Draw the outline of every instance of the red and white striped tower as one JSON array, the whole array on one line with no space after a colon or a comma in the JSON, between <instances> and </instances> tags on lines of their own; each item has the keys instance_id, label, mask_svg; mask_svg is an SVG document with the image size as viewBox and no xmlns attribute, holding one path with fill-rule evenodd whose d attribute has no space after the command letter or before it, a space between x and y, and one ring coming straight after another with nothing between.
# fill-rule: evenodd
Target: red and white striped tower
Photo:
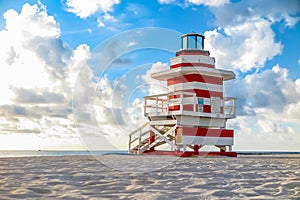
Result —
<instances>
[{"instance_id":1,"label":"red and white striped tower","mask_svg":"<svg viewBox=\"0 0 300 200\"><path fill-rule=\"evenodd\" d=\"M170 69L152 74L152 78L163 81L166 81L169 92L166 94L161 94L143 97L145 101L144 108L144 114L148 117L150 122L130 134L129 143L129 153L143 153L170 154L183 156L200 155L219 155L236 156L236 152L232 152L233 138L233 130L226 129L226 123L228 119L235 117L235 98L224 97L223 90L223 81L234 79L236 75L231 71L223 70L215 68L215 59L211 57L209 51L204 50L204 36L196 33L186 34L181 36L181 49L176 52L176 57L170 59ZM221 150L217 152L199 152L202 146L213 145ZM136 145L132 144L136 141Z\"/></svg>"}]
</instances>

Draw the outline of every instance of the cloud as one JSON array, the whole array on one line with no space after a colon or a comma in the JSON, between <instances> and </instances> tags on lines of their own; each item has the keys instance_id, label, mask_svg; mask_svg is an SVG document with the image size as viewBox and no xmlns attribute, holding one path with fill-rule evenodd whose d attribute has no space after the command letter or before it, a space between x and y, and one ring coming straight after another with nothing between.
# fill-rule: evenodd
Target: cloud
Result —
<instances>
[{"instance_id":1,"label":"cloud","mask_svg":"<svg viewBox=\"0 0 300 200\"><path fill-rule=\"evenodd\" d=\"M176 0L159 0L157 1L161 4L169 4L174 2Z\"/></svg>"},{"instance_id":2,"label":"cloud","mask_svg":"<svg viewBox=\"0 0 300 200\"><path fill-rule=\"evenodd\" d=\"M219 6L229 3L229 0L186 0L187 3L189 3L197 5L213 6Z\"/></svg>"},{"instance_id":3,"label":"cloud","mask_svg":"<svg viewBox=\"0 0 300 200\"><path fill-rule=\"evenodd\" d=\"M206 41L206 48L211 50L212 55L216 57L217 61L217 66L238 70L245 72L254 69L262 68L267 60L271 60L275 56L281 54L284 46L280 42L275 40L275 34L271 27L275 23L284 21L287 27L291 28L299 21L299 17L294 16L299 10L300 5L299 1L292 1L286 4L281 1L273 1L268 3L264 1L256 1L254 5L252 1L241 1L241 2L225 4L218 7L212 7L211 10L215 16L217 28L211 31L205 31Z\"/></svg>"},{"instance_id":4,"label":"cloud","mask_svg":"<svg viewBox=\"0 0 300 200\"><path fill-rule=\"evenodd\" d=\"M76 140L80 137L88 145L92 144L99 149L99 142L104 143L103 134L113 143L117 136L124 136L118 142L119 147L125 147L127 143L127 134L146 120L143 116L143 101L139 98L130 99L129 89L126 84L129 81L126 76L115 80L110 80L106 77L96 78L89 64L91 53L88 45L82 44L73 49L60 38L60 28L53 16L49 16L44 6L24 4L20 14L11 9L5 13L6 28L0 31L0 58L0 90L3 94L0 99L0 132L9 135L16 133L24 135L36 135L40 138L45 138L48 144L52 139L56 145L60 141L66 143ZM240 78L230 83L235 90L228 90L228 95L238 97L238 110L242 110L236 120L229 120L229 125L236 128L241 136L236 143L244 144L249 138L253 138L253 145L258 140L262 141L265 134L274 140L271 146L279 145L282 140L286 146L297 146L291 137L299 138L297 131L299 127L300 99L300 78L294 81L289 78L288 70L277 65L270 70L258 70L244 79ZM223 21L224 28L217 29L207 33L207 37L217 47L214 53L217 58L217 65L229 64L228 68L240 69L242 71L248 71L254 68L262 68L266 60L271 58L281 52L283 45L275 41L275 37L271 27L273 22L293 18L293 15L281 15L277 14L267 18L251 15L245 20L237 21ZM147 94L158 94L167 92L165 82L157 81L151 78L151 73L168 69L167 63L156 62L140 77L146 85L145 90ZM130 47L136 43L132 38L121 45L117 43L110 43L105 50L101 64L108 64L112 61L117 64L129 64L130 60L117 58L119 47ZM229 58L229 61L218 59L223 57ZM77 101L72 101L75 96ZM252 135L257 132L262 134ZM234 52L228 56L228 52ZM77 123L75 127L74 118Z\"/></svg>"},{"instance_id":5,"label":"cloud","mask_svg":"<svg viewBox=\"0 0 300 200\"><path fill-rule=\"evenodd\" d=\"M36 5L31 6L27 3L23 5L20 15L15 10L11 9L5 12L3 16L6 21L6 29L12 33L11 37L17 40L18 43L18 39L23 39L19 37L27 34L32 36L49 37L58 37L60 34L60 30L53 16L48 16L45 7L39 7Z\"/></svg>"},{"instance_id":6,"label":"cloud","mask_svg":"<svg viewBox=\"0 0 300 200\"><path fill-rule=\"evenodd\" d=\"M273 57L282 53L284 46L280 41L276 41L274 32L272 26L276 23L283 23L287 28L292 28L300 19L297 15L299 11L300 5L299 1L295 0L290 1L288 4L279 0L275 0L271 2L267 2L262 0L254 1L248 0L236 2L208 0L188 0L184 1L162 1L161 3L169 4L172 3L186 7L186 6L205 5L209 7L215 17L215 25L218 27L213 30L207 31L204 34L206 38L205 46L217 60L216 65L222 68L233 69L237 71L246 72L263 67L267 60L271 60Z\"/></svg>"},{"instance_id":7,"label":"cloud","mask_svg":"<svg viewBox=\"0 0 300 200\"><path fill-rule=\"evenodd\" d=\"M118 78L112 81L108 80L106 75L99 79L96 90L95 97L95 101L96 117L101 127L103 124L114 127L118 127L120 130L114 134L127 134L132 131L132 127L138 126L146 120L143 117L143 102L137 98L131 101L131 92L128 88L126 84L126 76L121 77L123 78ZM123 131L127 129L129 131Z\"/></svg>"},{"instance_id":8,"label":"cloud","mask_svg":"<svg viewBox=\"0 0 300 200\"><path fill-rule=\"evenodd\" d=\"M292 28L300 19L294 16L299 10L299 1L291 1L291 4L286 4L279 1L272 1L267 7L265 1L256 1L254 5L252 1L239 1L241 2L227 4L217 7L210 8L216 17L216 24L218 27L213 30L205 32L206 40L205 47L210 50L212 56L216 57L216 63L218 67L225 68L237 71L238 78L225 84L227 89L226 92L228 96L233 96L237 97L237 118L228 121L228 128L235 128L235 148L241 150L298 150L300 136L297 132L300 128L299 113L299 103L300 99L299 86L300 80L293 81L289 77L288 70L277 65L273 66L272 69L263 70L267 60L271 60L273 57L282 53L284 47L281 42L275 40L275 34L272 27L275 23L282 23L288 28ZM243 78L243 72L248 72L247 76Z\"/></svg>"},{"instance_id":9,"label":"cloud","mask_svg":"<svg viewBox=\"0 0 300 200\"><path fill-rule=\"evenodd\" d=\"M86 62L89 57L89 49L87 45L80 45L74 50L70 48L67 44L60 39L60 29L53 16L48 16L46 8L42 5L34 5L24 4L19 14L14 10L9 10L3 14L6 21L6 28L0 31L0 42L2 43L0 52L1 56L0 64L0 89L3 94L0 103L1 122L0 133L38 134L41 137L50 137L60 138L61 141L67 138L78 138L74 124L74 120L72 116L72 94L74 87L77 74L79 69L86 67L84 77L86 86L96 84L92 81L94 77Z\"/></svg>"},{"instance_id":10,"label":"cloud","mask_svg":"<svg viewBox=\"0 0 300 200\"><path fill-rule=\"evenodd\" d=\"M67 0L66 4L68 8L67 7L67 11L71 12L75 14L81 18L86 18L98 12L101 12L106 13L113 10L114 5L118 4L121 2L118 0L100 0L102 1L96 0L90 0L86 1L76 0Z\"/></svg>"},{"instance_id":11,"label":"cloud","mask_svg":"<svg viewBox=\"0 0 300 200\"><path fill-rule=\"evenodd\" d=\"M64 66L66 66L68 62L69 63L71 55L72 55L72 51L68 45L66 44L61 40L56 38L52 38L34 37L25 42L24 45L27 49L29 49L35 53L36 53L37 57L44 62L45 62L45 64L49 66L49 70L51 71L51 69L58 72L55 76L61 76L63 72Z\"/></svg>"},{"instance_id":12,"label":"cloud","mask_svg":"<svg viewBox=\"0 0 300 200\"><path fill-rule=\"evenodd\" d=\"M5 61L8 65L11 65L14 61L14 60L17 56L17 55L13 47L10 47L10 49L7 53L7 57Z\"/></svg>"},{"instance_id":13,"label":"cloud","mask_svg":"<svg viewBox=\"0 0 300 200\"><path fill-rule=\"evenodd\" d=\"M266 150L270 151L275 150L295 151L299 145L300 137L298 130L300 129L300 79L293 81L289 76L288 68L283 68L278 65L276 65L269 69L248 75L244 78L238 77L236 81L229 82L225 85L227 96L233 96L237 97L237 118L229 120L228 121L227 127L235 129L235 148L241 150Z\"/></svg>"},{"instance_id":14,"label":"cloud","mask_svg":"<svg viewBox=\"0 0 300 200\"><path fill-rule=\"evenodd\" d=\"M267 60L271 59L282 52L283 44L275 42L275 35L271 27L272 24L268 21L262 18L250 18L242 22L241 24L229 25L221 29L215 29L212 31L207 31L203 34L206 36L206 49L210 49L212 56L216 56L216 60L217 66L224 68L234 69L244 72L248 71L254 68L262 68Z\"/></svg>"},{"instance_id":15,"label":"cloud","mask_svg":"<svg viewBox=\"0 0 300 200\"><path fill-rule=\"evenodd\" d=\"M174 3L181 6L185 7L191 5L197 5L214 6L220 6L224 4L229 3L229 0L186 0L182 1L170 0L159 0L157 1L161 4L170 4Z\"/></svg>"},{"instance_id":16,"label":"cloud","mask_svg":"<svg viewBox=\"0 0 300 200\"><path fill-rule=\"evenodd\" d=\"M131 42L129 42L128 47L136 46L137 44L137 42L133 41ZM300 63L300 60L299 61Z\"/></svg>"},{"instance_id":17,"label":"cloud","mask_svg":"<svg viewBox=\"0 0 300 200\"><path fill-rule=\"evenodd\" d=\"M269 108L275 111L279 111L283 112L289 104L294 104L300 102L300 89L299 85L300 79L293 81L289 78L288 74L288 70L285 68L281 68L278 64L270 70L266 70L260 74L249 75L245 79L245 81L248 86L249 90L252 94L248 96L253 99L260 94L269 100L261 99L258 101L253 100L255 107L260 107ZM286 112L284 118L291 118ZM266 106L266 101L270 102ZM258 84L256 83L261 82Z\"/></svg>"},{"instance_id":18,"label":"cloud","mask_svg":"<svg viewBox=\"0 0 300 200\"><path fill-rule=\"evenodd\" d=\"M275 111L282 112L283 106L287 104L287 100L285 97L281 84L285 85L287 81L282 81L279 79L286 79L287 78L285 74L286 69L282 69L276 66L271 70L266 70L259 74L254 74L246 76L245 81L248 93L248 97L250 98L251 104L254 108L270 108Z\"/></svg>"},{"instance_id":19,"label":"cloud","mask_svg":"<svg viewBox=\"0 0 300 200\"><path fill-rule=\"evenodd\" d=\"M295 120L299 120L300 118L300 102L296 102L298 103L291 103L285 106L285 113L291 120L291 118Z\"/></svg>"},{"instance_id":20,"label":"cloud","mask_svg":"<svg viewBox=\"0 0 300 200\"><path fill-rule=\"evenodd\" d=\"M0 61L0 88L4 95L0 101L0 133L12 136L16 133L20 135L31 135L36 141L47 140L48 148L53 138L54 145L76 144L78 149L79 138L87 148L112 148L108 141L115 142L115 136L123 136L118 142L124 149L127 143L127 134L145 119L135 114L135 118L129 111L136 112L137 103L127 102L127 108L123 107L126 97L126 89L125 82L126 78L110 81L105 77L97 78L87 62L91 59L91 53L88 45L82 44L73 49L60 38L60 29L55 19L47 14L47 10L42 6L25 4L20 13L10 10L5 13L6 18L6 29L0 32L0 39L2 43L0 54L4 57ZM28 30L25 25L19 26L13 25L16 20L42 31L35 32ZM112 49L108 49L107 55L115 57L117 45L111 44ZM115 64L127 64L129 60L115 59ZM8 137L10 143L17 145L13 137ZM42 30L47 29L47 34ZM19 37L10 38L15 35Z\"/></svg>"},{"instance_id":21,"label":"cloud","mask_svg":"<svg viewBox=\"0 0 300 200\"><path fill-rule=\"evenodd\" d=\"M98 120L100 123L98 124L104 124L112 126L120 127L124 125L126 120L125 119L123 105L127 88L125 84L125 77L113 81L109 81L105 75L104 77L99 80L97 89L96 90L95 106L97 110L97 116Z\"/></svg>"},{"instance_id":22,"label":"cloud","mask_svg":"<svg viewBox=\"0 0 300 200\"><path fill-rule=\"evenodd\" d=\"M237 104L238 115L243 116L263 116L269 119L286 121L291 120L295 120L295 113L298 112L298 103L300 100L300 79L293 81L289 76L287 68L283 68L278 65L276 65L269 69L248 75L244 78L239 78L236 80L231 82L225 83L226 95L230 96L234 96L238 98L238 106ZM299 118L296 122L300 124ZM294 106L293 111L290 109ZM234 90L231 88L235 88Z\"/></svg>"},{"instance_id":23,"label":"cloud","mask_svg":"<svg viewBox=\"0 0 300 200\"><path fill-rule=\"evenodd\" d=\"M157 62L153 64L149 70L147 70L145 74L140 77L145 81L145 83L146 89L149 94L149 95L160 94L168 93L168 89L165 81L161 81L153 79L151 76L151 74L169 69L168 65L167 63Z\"/></svg>"},{"instance_id":24,"label":"cloud","mask_svg":"<svg viewBox=\"0 0 300 200\"><path fill-rule=\"evenodd\" d=\"M12 100L16 103L36 104L50 104L54 103L59 104L63 103L65 99L63 95L59 93L52 93L46 90L41 89L38 91L32 89L16 88L12 87L12 91L16 94L15 98Z\"/></svg>"},{"instance_id":25,"label":"cloud","mask_svg":"<svg viewBox=\"0 0 300 200\"><path fill-rule=\"evenodd\" d=\"M115 65L126 65L131 63L131 60L128 58L121 58L119 55L119 53L122 47L121 47L122 45L115 41L111 41L113 42L109 42L104 48L104 51L101 56L103 58L102 60L103 64L101 65L106 66L107 66L113 63ZM129 48L130 46L130 41L128 44Z\"/></svg>"},{"instance_id":26,"label":"cloud","mask_svg":"<svg viewBox=\"0 0 300 200\"><path fill-rule=\"evenodd\" d=\"M131 48L135 47L137 43L133 42L131 38L126 39L126 40L122 38L122 40L118 39L111 39L107 42L101 44L95 48L91 54L91 59L89 59L88 63L93 69L96 74L100 74L103 75L105 74L107 70L113 70L117 68L118 72L120 67L126 67L131 65L132 63L132 58L130 55L126 55L126 52L131 52L130 48Z\"/></svg>"},{"instance_id":27,"label":"cloud","mask_svg":"<svg viewBox=\"0 0 300 200\"><path fill-rule=\"evenodd\" d=\"M13 91L12 93L11 86L19 88L47 87L54 82L50 79L61 75L63 68L62 64L64 56L60 57L63 50L65 55L70 54L70 50L64 47L60 48L56 48L57 45L52 45L43 55L42 51L44 51L49 44L54 43L60 44L61 42L59 38L60 30L56 22L52 16L48 16L45 9L41 8L36 5L31 6L25 3L19 15L15 10L8 10L4 15L6 22L6 29L0 31L0 38L1 46L0 57L4 59L0 60L1 69L0 78L1 83L0 86L1 91L7 94L1 99L0 103L12 103ZM53 63L49 63L49 58L56 58ZM54 89L55 84L53 84L53 89ZM47 53L49 57L45 55Z\"/></svg>"},{"instance_id":28,"label":"cloud","mask_svg":"<svg viewBox=\"0 0 300 200\"><path fill-rule=\"evenodd\" d=\"M230 128L234 128L235 132L235 140L234 149L238 149L240 151L244 150L245 151L299 151L299 146L300 136L297 132L299 125L291 125L291 123L285 123L284 121L262 118L255 116L239 116L235 119L228 120L227 127Z\"/></svg>"},{"instance_id":29,"label":"cloud","mask_svg":"<svg viewBox=\"0 0 300 200\"><path fill-rule=\"evenodd\" d=\"M28 113L24 107L16 105L4 105L0 107L0 112L1 116L12 117L23 116L27 116Z\"/></svg>"},{"instance_id":30,"label":"cloud","mask_svg":"<svg viewBox=\"0 0 300 200\"><path fill-rule=\"evenodd\" d=\"M97 18L98 26L101 27L107 26L105 25L108 23L115 23L119 21L113 16L107 13L106 13L102 15Z\"/></svg>"},{"instance_id":31,"label":"cloud","mask_svg":"<svg viewBox=\"0 0 300 200\"><path fill-rule=\"evenodd\" d=\"M223 27L230 25L232 26L236 25L241 24L246 21L250 18L264 18L272 23L279 22L284 20L287 26L294 26L299 19L300 18L295 16L296 13L299 12L300 4L298 0L292 0L287 4L279 0L275 0L271 2L267 2L262 0L255 1L255 3L249 0L242 1L228 4L218 7L210 8L216 17L216 23Z\"/></svg>"}]
</instances>

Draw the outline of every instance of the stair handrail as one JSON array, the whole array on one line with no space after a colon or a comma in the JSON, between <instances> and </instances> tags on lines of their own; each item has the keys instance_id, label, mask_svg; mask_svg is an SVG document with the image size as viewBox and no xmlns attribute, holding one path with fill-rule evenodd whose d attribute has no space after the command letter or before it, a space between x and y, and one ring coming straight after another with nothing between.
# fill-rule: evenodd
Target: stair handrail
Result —
<instances>
[{"instance_id":1,"label":"stair handrail","mask_svg":"<svg viewBox=\"0 0 300 200\"><path fill-rule=\"evenodd\" d=\"M139 134L140 135L136 138L140 138L138 139L141 140L141 137L147 133L148 132L146 132L142 134L140 133L142 133L142 129L149 125L150 123L151 122L146 122L145 124L133 131L129 134L129 140L128 147L128 151L129 153L131 149L131 145L133 141L134 142L136 139L132 141L131 141L133 135L137 134L138 132ZM139 142L140 144L140 141Z\"/></svg>"}]
</instances>

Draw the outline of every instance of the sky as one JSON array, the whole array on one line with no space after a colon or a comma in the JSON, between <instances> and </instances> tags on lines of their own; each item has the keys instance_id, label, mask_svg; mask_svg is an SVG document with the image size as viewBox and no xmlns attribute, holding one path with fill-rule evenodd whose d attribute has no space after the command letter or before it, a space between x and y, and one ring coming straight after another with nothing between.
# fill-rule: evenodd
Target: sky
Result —
<instances>
[{"instance_id":1,"label":"sky","mask_svg":"<svg viewBox=\"0 0 300 200\"><path fill-rule=\"evenodd\" d=\"M205 35L205 47L216 60L216 68L235 71L236 79L225 83L226 96L237 97L237 118L228 120L227 127L235 130L234 151L300 151L300 1L264 0L154 0L140 1L118 0L56 0L20 0L18 1L0 1L0 139L0 150L37 150L126 149L129 133L147 121L143 116L143 96L164 92L167 84L150 78L152 72L168 69L170 60L180 48L180 34L195 32Z\"/></svg>"}]
</instances>

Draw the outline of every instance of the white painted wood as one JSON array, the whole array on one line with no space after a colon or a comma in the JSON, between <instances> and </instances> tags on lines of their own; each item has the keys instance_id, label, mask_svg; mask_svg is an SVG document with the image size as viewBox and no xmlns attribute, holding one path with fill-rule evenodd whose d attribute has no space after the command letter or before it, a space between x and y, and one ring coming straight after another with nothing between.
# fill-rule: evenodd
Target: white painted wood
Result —
<instances>
[{"instance_id":1,"label":"white painted wood","mask_svg":"<svg viewBox=\"0 0 300 200\"><path fill-rule=\"evenodd\" d=\"M213 91L218 92L223 92L223 86L221 85L208 83L200 82L189 82L185 83L181 83L175 84L168 86L168 90L171 91L188 90L193 89L197 89Z\"/></svg>"},{"instance_id":2,"label":"white painted wood","mask_svg":"<svg viewBox=\"0 0 300 200\"><path fill-rule=\"evenodd\" d=\"M214 58L206 56L200 55L180 55L182 56L171 58L170 61L170 65L173 65L181 63L203 63L213 65L215 64L215 62Z\"/></svg>"},{"instance_id":3,"label":"white painted wood","mask_svg":"<svg viewBox=\"0 0 300 200\"><path fill-rule=\"evenodd\" d=\"M171 146L174 144L167 138L163 135L153 126L150 127L151 131L155 132L153 133L156 134L161 138L167 143ZM169 131L165 133L167 135L174 131L176 128L176 126L174 126L170 129L169 130Z\"/></svg>"},{"instance_id":4,"label":"white painted wood","mask_svg":"<svg viewBox=\"0 0 300 200\"><path fill-rule=\"evenodd\" d=\"M210 113L205 113L198 109L191 111L187 111L182 109L175 111L169 111L168 106L180 105L180 109L184 107L182 105L192 104L197 103L194 107L198 107L198 103L194 98L195 93L180 92L176 92L172 93L159 95L156 95L144 97L146 102L144 109L145 116L159 116L163 117L164 116L181 115L185 115L197 117L223 118L225 119L234 118L235 116L235 104L236 98L229 98L225 97L224 100L220 100L220 105L222 108L219 109L224 109L224 113L222 115L220 112ZM168 101L167 95L180 95L180 97L176 99L171 99ZM204 105L211 104L210 98L200 98L204 100L203 101ZM190 96L183 98L183 94Z\"/></svg>"},{"instance_id":5,"label":"white painted wood","mask_svg":"<svg viewBox=\"0 0 300 200\"><path fill-rule=\"evenodd\" d=\"M235 79L235 75L234 72L230 71L212 68L202 67L196 66L198 67L195 66L191 67L183 67L175 68L168 70L158 72L151 74L151 77L158 80L165 80L165 81L171 78L181 76L187 74L197 74L213 76L218 77L222 77L224 81L229 80Z\"/></svg>"},{"instance_id":6,"label":"white painted wood","mask_svg":"<svg viewBox=\"0 0 300 200\"><path fill-rule=\"evenodd\" d=\"M204 105L210 105L210 98L203 98L203 101Z\"/></svg>"},{"instance_id":7,"label":"white painted wood","mask_svg":"<svg viewBox=\"0 0 300 200\"><path fill-rule=\"evenodd\" d=\"M219 97L211 97L211 113L216 114L220 114L221 110L221 101Z\"/></svg>"},{"instance_id":8,"label":"white painted wood","mask_svg":"<svg viewBox=\"0 0 300 200\"><path fill-rule=\"evenodd\" d=\"M179 125L196 126L213 127L224 127L226 120L223 118L204 118L189 116L182 115L178 115L177 117L176 115L177 120L177 124Z\"/></svg>"},{"instance_id":9,"label":"white painted wood","mask_svg":"<svg viewBox=\"0 0 300 200\"><path fill-rule=\"evenodd\" d=\"M159 120L155 121L150 121L150 125L154 126L163 125L161 126L166 125L173 125L177 124L177 120Z\"/></svg>"},{"instance_id":10,"label":"white painted wood","mask_svg":"<svg viewBox=\"0 0 300 200\"><path fill-rule=\"evenodd\" d=\"M182 144L187 144L185 145L191 144L208 145L233 145L233 138L229 137L211 137L193 136L187 136L183 135L182 138Z\"/></svg>"},{"instance_id":11,"label":"white painted wood","mask_svg":"<svg viewBox=\"0 0 300 200\"><path fill-rule=\"evenodd\" d=\"M198 62L202 63L214 65L215 63L215 61L213 57L206 56L200 55L183 55L179 57L182 57L183 61L183 62L194 63L200 63Z\"/></svg>"}]
</instances>

